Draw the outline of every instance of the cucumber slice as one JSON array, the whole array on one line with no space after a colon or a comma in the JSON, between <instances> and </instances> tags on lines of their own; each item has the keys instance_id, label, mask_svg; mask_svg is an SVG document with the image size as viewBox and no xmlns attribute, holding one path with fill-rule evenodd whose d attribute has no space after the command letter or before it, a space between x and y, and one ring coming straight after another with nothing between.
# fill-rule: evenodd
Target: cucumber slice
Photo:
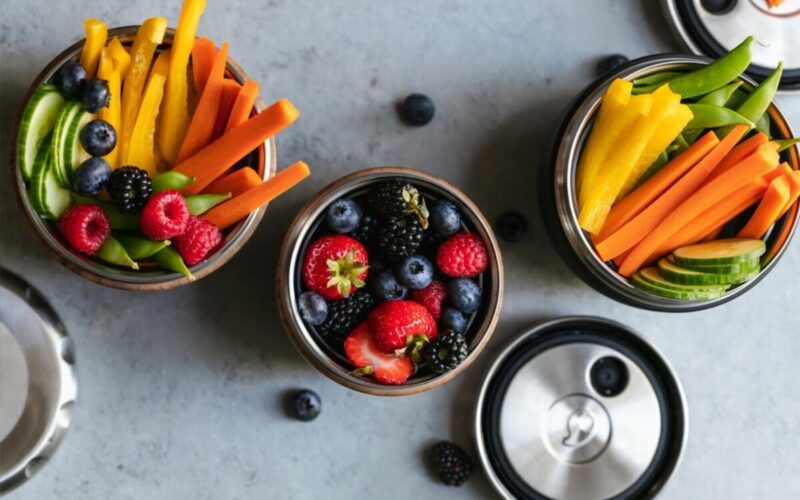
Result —
<instances>
[{"instance_id":1,"label":"cucumber slice","mask_svg":"<svg viewBox=\"0 0 800 500\"><path fill-rule=\"evenodd\" d=\"M686 285L674 282L667 279L663 276L657 268L653 267L648 267L640 270L639 273L641 278L645 281L655 286L663 288L681 290L689 288L699 291L715 292L723 292L729 287L726 285Z\"/></svg>"},{"instance_id":2,"label":"cucumber slice","mask_svg":"<svg viewBox=\"0 0 800 500\"><path fill-rule=\"evenodd\" d=\"M19 166L26 181L31 181L38 150L44 138L53 128L59 112L65 104L65 100L54 86L49 84L45 84L36 89L26 106L21 120L18 141L18 150Z\"/></svg>"},{"instance_id":3,"label":"cucumber slice","mask_svg":"<svg viewBox=\"0 0 800 500\"><path fill-rule=\"evenodd\" d=\"M67 162L64 161L68 131L76 115L82 111L82 105L78 102L68 102L62 109L56 121L53 131L53 144L54 154L53 158L54 172L61 185L65 187L69 187L71 169L68 169Z\"/></svg>"},{"instance_id":4,"label":"cucumber slice","mask_svg":"<svg viewBox=\"0 0 800 500\"><path fill-rule=\"evenodd\" d=\"M82 162L91 157L84 150L80 142L80 132L86 124L93 120L94 116L81 108L70 116L70 121L67 125L63 144L62 155L62 164L65 170L68 185L70 185L72 176Z\"/></svg>"},{"instance_id":5,"label":"cucumber slice","mask_svg":"<svg viewBox=\"0 0 800 500\"><path fill-rule=\"evenodd\" d=\"M758 270L741 273L733 273L729 274L705 272L683 268L664 258L659 260L658 264L659 272L667 281L683 285L703 286L728 285L740 283L752 279L753 274L758 275Z\"/></svg>"},{"instance_id":6,"label":"cucumber slice","mask_svg":"<svg viewBox=\"0 0 800 500\"><path fill-rule=\"evenodd\" d=\"M733 275L748 274L760 270L760 262L759 258L754 259L731 264L703 265L705 264L689 264L685 263L679 264L674 260L673 256L668 256L667 261L686 269L703 273L726 275Z\"/></svg>"},{"instance_id":7,"label":"cucumber slice","mask_svg":"<svg viewBox=\"0 0 800 500\"><path fill-rule=\"evenodd\" d=\"M654 295L672 299L687 300L707 300L717 298L722 295L725 291L713 292L692 287L676 288L677 287L665 288L655 285L650 282L643 279L639 271L631 277L630 282L634 287Z\"/></svg>"},{"instance_id":8,"label":"cucumber slice","mask_svg":"<svg viewBox=\"0 0 800 500\"><path fill-rule=\"evenodd\" d=\"M53 152L50 143L52 139L52 134L43 142L36 160L32 177L30 191L31 202L38 214L43 218L57 220L71 203L70 192L61 186L54 172L52 161Z\"/></svg>"},{"instance_id":9,"label":"cucumber slice","mask_svg":"<svg viewBox=\"0 0 800 500\"><path fill-rule=\"evenodd\" d=\"M706 242L679 248L672 253L676 264L687 267L693 265L709 266L739 264L757 259L766 252L765 243L759 239L739 239L735 238Z\"/></svg>"}]
</instances>

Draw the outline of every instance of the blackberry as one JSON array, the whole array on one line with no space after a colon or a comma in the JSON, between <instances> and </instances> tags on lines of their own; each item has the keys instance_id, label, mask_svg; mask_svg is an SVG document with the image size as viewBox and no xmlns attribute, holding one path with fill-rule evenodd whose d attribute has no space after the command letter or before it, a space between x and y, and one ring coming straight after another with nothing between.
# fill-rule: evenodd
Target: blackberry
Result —
<instances>
[{"instance_id":1,"label":"blackberry","mask_svg":"<svg viewBox=\"0 0 800 500\"><path fill-rule=\"evenodd\" d=\"M379 231L378 247L381 258L388 263L394 263L405 257L414 254L421 245L424 238L424 230L417 219L412 217L402 217L404 218L390 219L386 220L382 225Z\"/></svg>"},{"instance_id":2,"label":"blackberry","mask_svg":"<svg viewBox=\"0 0 800 500\"><path fill-rule=\"evenodd\" d=\"M425 358L434 372L442 374L454 369L465 360L469 352L467 342L463 335L452 330L444 330L440 334L429 346L425 354Z\"/></svg>"},{"instance_id":3,"label":"blackberry","mask_svg":"<svg viewBox=\"0 0 800 500\"><path fill-rule=\"evenodd\" d=\"M358 324L366 320L367 316L376 303L371 294L364 290L360 290L341 300L328 302L328 314L326 319L317 329L320 334L332 341L336 345L341 344L344 340Z\"/></svg>"},{"instance_id":4,"label":"blackberry","mask_svg":"<svg viewBox=\"0 0 800 500\"><path fill-rule=\"evenodd\" d=\"M414 214L423 229L427 229L429 213L424 198L417 188L405 181L384 181L373 188L369 193L368 201L377 214L387 219L397 219L409 214Z\"/></svg>"},{"instance_id":5,"label":"blackberry","mask_svg":"<svg viewBox=\"0 0 800 500\"><path fill-rule=\"evenodd\" d=\"M120 212L130 214L140 212L152 194L153 193L152 182L146 171L132 166L127 166L117 169L112 174L108 186L108 191L114 203Z\"/></svg>"},{"instance_id":6,"label":"blackberry","mask_svg":"<svg viewBox=\"0 0 800 500\"><path fill-rule=\"evenodd\" d=\"M359 241L366 246L368 246L373 237L379 221L373 215L364 214L361 218L360 223L357 228L350 233L351 236Z\"/></svg>"},{"instance_id":7,"label":"blackberry","mask_svg":"<svg viewBox=\"0 0 800 500\"><path fill-rule=\"evenodd\" d=\"M473 462L463 449L453 443L445 441L442 441L433 446L431 453L434 464L443 482L448 485L453 486L460 486L468 479L474 468Z\"/></svg>"}]
</instances>

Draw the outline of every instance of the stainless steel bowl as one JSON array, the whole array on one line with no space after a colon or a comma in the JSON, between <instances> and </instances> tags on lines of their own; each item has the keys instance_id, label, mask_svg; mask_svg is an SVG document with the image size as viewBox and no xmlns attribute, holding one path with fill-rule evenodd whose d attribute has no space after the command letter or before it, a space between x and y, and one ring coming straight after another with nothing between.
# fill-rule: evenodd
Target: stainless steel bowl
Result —
<instances>
[{"instance_id":1,"label":"stainless steel bowl","mask_svg":"<svg viewBox=\"0 0 800 500\"><path fill-rule=\"evenodd\" d=\"M18 131L24 108L23 104L14 128L10 166L13 172L17 194L25 217L37 235L54 254L59 261L69 269L86 279L110 287L139 291L152 291L169 289L192 282L181 274L161 270L154 266L135 271L105 264L74 251L63 238L55 224L40 218L30 202L25 183L19 168L16 148ZM232 258L247 242L264 216L267 207L262 207L226 232L223 245L212 257L191 268L192 272L198 280L211 274ZM275 138L270 138L267 142L249 155L245 161L266 180L275 173L277 164ZM52 60L33 82L23 102L27 103L35 89L50 79L63 64L79 55L85 40L81 40L68 48ZM109 30L109 38L118 37L123 44L131 45L139 26L126 26ZM234 60L229 59L227 65L227 75L242 84L249 77ZM169 29L160 50L171 46L175 30ZM254 107L260 112L266 106L260 98Z\"/></svg>"},{"instance_id":2,"label":"stainless steel bowl","mask_svg":"<svg viewBox=\"0 0 800 500\"><path fill-rule=\"evenodd\" d=\"M277 272L276 293L279 311L285 328L292 342L306 360L331 379L351 389L373 395L396 396L418 393L432 389L449 381L469 366L481 352L494 332L502 305L504 278L503 265L499 247L491 226L475 204L463 193L445 180L420 170L404 167L378 167L359 171L339 179L322 190L300 211L290 226L281 248ZM320 336L304 323L298 310L296 298L300 292L300 270L305 249L313 232L321 221L329 204L343 196L352 196L364 191L367 186L386 179L402 179L410 181L424 191L453 202L458 206L467 225L486 242L490 265L482 279L484 303L476 317L468 326L469 345L470 353L464 362L447 374L411 378L406 385L399 386L382 385L369 378L354 376L345 359L326 346Z\"/></svg>"},{"instance_id":3,"label":"stainless steel bowl","mask_svg":"<svg viewBox=\"0 0 800 500\"><path fill-rule=\"evenodd\" d=\"M690 301L662 298L637 289L598 257L588 236L579 226L575 178L579 158L601 100L610 83L617 78L632 80L660 71L690 68L710 63L710 59L697 56L658 55L635 60L590 86L576 99L560 128L549 159L540 172L540 201L545 225L560 255L585 282L607 296L636 307L667 312L684 312L710 308L732 300L751 289L768 273L774 269L792 237L797 224L798 206L794 206L774 227L767 238L767 253L763 259L764 264L758 277L729 291L720 298L706 301ZM793 137L793 132L786 118L774 103L769 110L774 133L780 137ZM795 171L800 167L797 148L793 147L786 151L787 160ZM748 93L753 89L754 81L745 76L741 88Z\"/></svg>"}]
</instances>

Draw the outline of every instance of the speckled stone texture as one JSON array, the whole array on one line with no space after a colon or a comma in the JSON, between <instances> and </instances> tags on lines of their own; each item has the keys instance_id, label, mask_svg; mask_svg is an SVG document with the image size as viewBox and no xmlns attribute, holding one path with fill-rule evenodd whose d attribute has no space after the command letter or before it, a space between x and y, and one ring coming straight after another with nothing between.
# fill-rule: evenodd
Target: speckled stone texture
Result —
<instances>
[{"instance_id":1,"label":"speckled stone texture","mask_svg":"<svg viewBox=\"0 0 800 500\"><path fill-rule=\"evenodd\" d=\"M0 0L0 72L3 172L0 178L0 262L40 288L60 313L76 342L80 389L73 426L49 466L10 497L21 499L112 499L485 498L495 494L480 472L460 490L435 483L420 461L422 449L439 438L453 439L473 451L471 424L477 390L491 360L514 334L532 322L568 314L595 314L621 321L640 331L664 353L684 382L690 410L690 435L684 461L662 494L662 499L800 498L799 453L800 318L797 309L800 258L796 241L778 269L746 296L712 311L679 315L644 312L608 300L581 283L560 261L547 240L538 216L535 173L559 118L572 97L595 77L597 59L612 52L634 57L677 49L655 1L469 0L210 0L200 31L217 41L231 41L231 53L262 85L267 100L288 96L302 109L303 117L278 140L280 166L302 159L312 165L313 177L271 206L259 230L244 251L218 273L194 285L166 293L143 295L110 290L85 282L57 264L24 223L11 186L7 160L11 124L29 82L52 57L81 36L84 16L103 18L113 25L136 24L148 16L165 15L175 24L180 0ZM494 219L509 208L524 213L532 227L524 241L503 245L507 275L506 301L499 330L482 359L451 384L423 395L384 400L351 392L323 378L294 351L279 323L272 291L277 250L290 218L314 192L341 175L369 165L413 165L439 174L462 188ZM432 95L438 114L430 126L413 130L398 123L394 102L415 90ZM323 414L311 424L286 419L280 402L285 390L309 386L323 396ZM800 98L781 96L779 101L800 128Z\"/></svg>"}]
</instances>

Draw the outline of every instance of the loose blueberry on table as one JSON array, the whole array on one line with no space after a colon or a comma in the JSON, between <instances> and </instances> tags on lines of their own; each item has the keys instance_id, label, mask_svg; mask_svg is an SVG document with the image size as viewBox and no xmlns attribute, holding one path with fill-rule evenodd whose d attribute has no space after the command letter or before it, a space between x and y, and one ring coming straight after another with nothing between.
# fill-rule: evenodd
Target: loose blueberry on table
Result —
<instances>
[{"instance_id":1,"label":"loose blueberry on table","mask_svg":"<svg viewBox=\"0 0 800 500\"><path fill-rule=\"evenodd\" d=\"M465 360L469 352L469 324L479 311L482 302L481 277L488 267L488 255L485 243L477 234L470 232L458 207L450 201L429 196L413 183L402 180L386 180L372 185L365 192L332 202L311 237L302 262L301 277L303 286L296 300L302 320L319 335L320 341L346 359L354 375L370 377L380 384L403 385L414 375L441 375L454 369Z\"/></svg>"}]
</instances>

